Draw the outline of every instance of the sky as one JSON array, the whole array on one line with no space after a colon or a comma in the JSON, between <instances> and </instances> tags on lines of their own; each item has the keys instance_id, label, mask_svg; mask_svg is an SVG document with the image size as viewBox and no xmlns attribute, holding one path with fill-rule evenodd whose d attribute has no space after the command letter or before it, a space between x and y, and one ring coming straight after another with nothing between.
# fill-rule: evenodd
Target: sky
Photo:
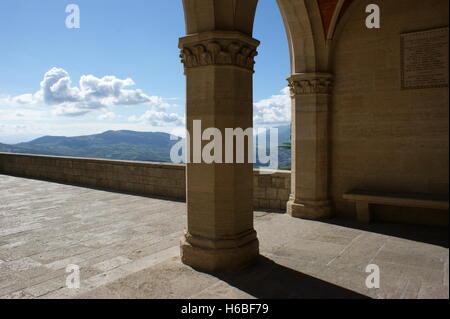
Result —
<instances>
[{"instance_id":1,"label":"sky","mask_svg":"<svg viewBox=\"0 0 450 319\"><path fill-rule=\"evenodd\" d=\"M109 130L159 131L182 135L184 131L185 99L185 79L179 57L178 38L186 34L181 0L150 1L146 0L0 0L0 142L9 144L28 141L44 135L71 136L94 134ZM254 29L254 37L261 41L255 67L254 86L254 126L276 126L290 123L290 107L286 79L290 73L288 45L281 17L275 0L259 0ZM66 6L73 3L80 8L80 28L66 28L66 20L70 13L66 13Z\"/></svg>"}]
</instances>

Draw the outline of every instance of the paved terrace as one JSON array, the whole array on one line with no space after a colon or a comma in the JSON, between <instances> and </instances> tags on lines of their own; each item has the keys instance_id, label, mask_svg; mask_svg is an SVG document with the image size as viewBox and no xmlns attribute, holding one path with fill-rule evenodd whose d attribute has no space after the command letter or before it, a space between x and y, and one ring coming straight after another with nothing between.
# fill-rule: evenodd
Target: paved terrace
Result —
<instances>
[{"instance_id":1,"label":"paved terrace","mask_svg":"<svg viewBox=\"0 0 450 319\"><path fill-rule=\"evenodd\" d=\"M260 241L261 258L256 264L239 273L218 274L213 275L195 271L180 262L178 245L185 226L185 207L184 203L0 175L0 297L5 298L314 298L448 298L449 271L448 230L401 225L375 224L362 229L355 223L334 221L319 222L294 219L284 214L255 212L255 225ZM79 290L65 288L65 267L69 264L78 264L81 270L81 286ZM376 263L381 269L381 288L369 290L365 286L365 266Z\"/></svg>"}]
</instances>

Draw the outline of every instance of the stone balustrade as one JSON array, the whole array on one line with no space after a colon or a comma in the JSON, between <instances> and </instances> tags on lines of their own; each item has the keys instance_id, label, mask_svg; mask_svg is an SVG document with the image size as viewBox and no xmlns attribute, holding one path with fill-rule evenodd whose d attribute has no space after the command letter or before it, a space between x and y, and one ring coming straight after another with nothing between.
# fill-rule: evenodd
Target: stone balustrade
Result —
<instances>
[{"instance_id":1,"label":"stone balustrade","mask_svg":"<svg viewBox=\"0 0 450 319\"><path fill-rule=\"evenodd\" d=\"M0 153L0 174L20 176L103 189L123 192L127 192L150 196L156 196L178 200L185 200L186 189L185 172L185 166L167 163L159 163L83 158L49 156L22 154ZM285 210L290 191L290 171L275 171L270 174L263 174L258 170L254 170L254 208L259 209Z\"/></svg>"}]
</instances>

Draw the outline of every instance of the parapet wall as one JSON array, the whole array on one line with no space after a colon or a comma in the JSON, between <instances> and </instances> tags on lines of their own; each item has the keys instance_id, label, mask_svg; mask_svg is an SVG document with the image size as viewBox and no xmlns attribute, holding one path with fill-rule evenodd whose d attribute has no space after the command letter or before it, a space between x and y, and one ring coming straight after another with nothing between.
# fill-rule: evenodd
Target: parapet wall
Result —
<instances>
[{"instance_id":1,"label":"parapet wall","mask_svg":"<svg viewBox=\"0 0 450 319\"><path fill-rule=\"evenodd\" d=\"M158 196L170 199L185 200L186 189L185 172L185 166L166 163L159 163L127 161L47 156L22 154L0 153L0 174L28 177L52 181L105 189L109 190L127 192L150 196ZM269 175L261 174L258 169L254 171L254 208L260 209L285 210L290 191L290 171L276 171Z\"/></svg>"}]
</instances>

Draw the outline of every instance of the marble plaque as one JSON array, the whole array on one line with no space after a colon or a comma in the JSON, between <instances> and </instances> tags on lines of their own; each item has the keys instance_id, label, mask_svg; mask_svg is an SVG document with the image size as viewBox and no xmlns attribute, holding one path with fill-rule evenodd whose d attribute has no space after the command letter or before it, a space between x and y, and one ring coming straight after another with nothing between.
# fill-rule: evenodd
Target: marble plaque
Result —
<instances>
[{"instance_id":1,"label":"marble plaque","mask_svg":"<svg viewBox=\"0 0 450 319\"><path fill-rule=\"evenodd\" d=\"M436 88L448 86L448 27L425 31L403 34L401 36L402 73L402 89Z\"/></svg>"}]
</instances>

